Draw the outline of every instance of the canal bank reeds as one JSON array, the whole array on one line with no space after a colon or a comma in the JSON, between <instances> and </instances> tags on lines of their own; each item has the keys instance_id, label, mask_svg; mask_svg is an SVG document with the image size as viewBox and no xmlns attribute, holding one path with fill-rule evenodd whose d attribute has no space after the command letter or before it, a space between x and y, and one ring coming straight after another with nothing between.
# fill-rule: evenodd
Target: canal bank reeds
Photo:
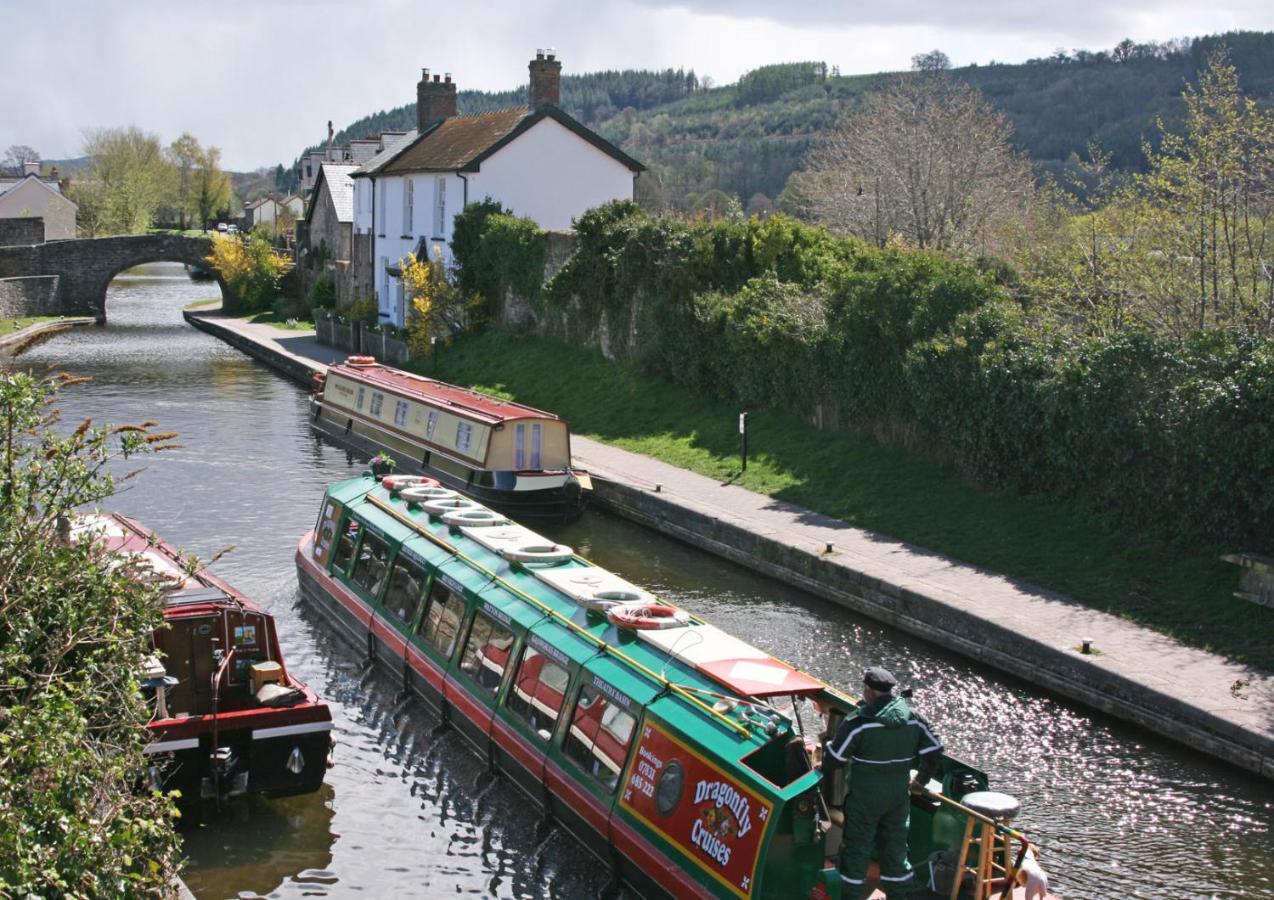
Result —
<instances>
[{"instance_id":1,"label":"canal bank reeds","mask_svg":"<svg viewBox=\"0 0 1274 900\"><path fill-rule=\"evenodd\" d=\"M737 406L709 400L686 389L606 360L600 352L541 339L492 331L462 339L439 354L436 373L428 359L417 362L419 371L556 411L570 422L574 431L858 526L1069 595L1084 604L1150 627L1183 643L1268 669L1274 666L1274 620L1233 595L1237 571L1218 559L1219 547L1192 552L1108 526L1076 504L978 489L945 466L893 445L817 429L782 411L750 410L748 470L741 472Z\"/></svg>"}]
</instances>

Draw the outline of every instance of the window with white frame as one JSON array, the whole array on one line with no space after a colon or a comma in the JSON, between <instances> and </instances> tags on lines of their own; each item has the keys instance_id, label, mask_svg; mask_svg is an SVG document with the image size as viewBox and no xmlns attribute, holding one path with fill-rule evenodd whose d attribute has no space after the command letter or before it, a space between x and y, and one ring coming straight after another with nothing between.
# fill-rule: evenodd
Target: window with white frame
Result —
<instances>
[{"instance_id":1,"label":"window with white frame","mask_svg":"<svg viewBox=\"0 0 1274 900\"><path fill-rule=\"evenodd\" d=\"M413 178L406 178L404 183L403 220L403 235L412 235L413 225L414 183Z\"/></svg>"},{"instance_id":2,"label":"window with white frame","mask_svg":"<svg viewBox=\"0 0 1274 900\"><path fill-rule=\"evenodd\" d=\"M378 233L383 237L386 233L386 192L385 181L379 182L379 219Z\"/></svg>"},{"instance_id":3,"label":"window with white frame","mask_svg":"<svg viewBox=\"0 0 1274 900\"><path fill-rule=\"evenodd\" d=\"M456 446L458 450L466 451L471 447L472 431L472 424L462 421L458 423L456 439Z\"/></svg>"},{"instance_id":4,"label":"window with white frame","mask_svg":"<svg viewBox=\"0 0 1274 900\"><path fill-rule=\"evenodd\" d=\"M446 195L446 177L440 176L435 179L435 198L434 237L445 237Z\"/></svg>"}]
</instances>

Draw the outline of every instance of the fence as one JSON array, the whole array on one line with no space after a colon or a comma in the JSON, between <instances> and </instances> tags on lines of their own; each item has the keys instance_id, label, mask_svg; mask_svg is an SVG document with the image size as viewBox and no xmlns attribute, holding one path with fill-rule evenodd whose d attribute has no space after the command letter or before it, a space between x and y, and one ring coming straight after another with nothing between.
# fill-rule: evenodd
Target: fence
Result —
<instances>
[{"instance_id":1,"label":"fence","mask_svg":"<svg viewBox=\"0 0 1274 900\"><path fill-rule=\"evenodd\" d=\"M374 356L380 362L396 365L404 365L412 358L406 342L390 336L379 327L344 320L331 312L315 311L316 338L319 344L345 349L355 354Z\"/></svg>"}]
</instances>

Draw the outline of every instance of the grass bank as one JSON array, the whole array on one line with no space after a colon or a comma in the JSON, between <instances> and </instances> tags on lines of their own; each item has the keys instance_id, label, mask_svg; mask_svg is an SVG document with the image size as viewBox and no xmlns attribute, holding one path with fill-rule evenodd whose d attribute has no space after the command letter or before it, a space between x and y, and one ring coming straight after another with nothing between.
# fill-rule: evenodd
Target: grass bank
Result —
<instances>
[{"instance_id":1,"label":"grass bank","mask_svg":"<svg viewBox=\"0 0 1274 900\"><path fill-rule=\"evenodd\" d=\"M36 324L52 321L56 321L64 317L56 316L28 316L30 317L0 318L0 338Z\"/></svg>"},{"instance_id":2,"label":"grass bank","mask_svg":"<svg viewBox=\"0 0 1274 900\"><path fill-rule=\"evenodd\" d=\"M437 376L551 410L567 418L575 432L838 518L844 521L1064 593L1092 607L1135 621L1189 644L1274 670L1274 615L1230 595L1237 583L1238 569L1218 560L1219 549L1191 553L1106 529L1079 508L976 489L937 464L894 447L818 430L778 411L750 411L748 472L739 473L738 408L708 400L687 390L605 361L599 352L532 338L490 332L465 338L439 353ZM415 364L420 372L435 374L428 358Z\"/></svg>"},{"instance_id":3,"label":"grass bank","mask_svg":"<svg viewBox=\"0 0 1274 900\"><path fill-rule=\"evenodd\" d=\"M182 309L189 310L206 308L219 305L223 302L221 298L213 298L211 299L197 301L186 305Z\"/></svg>"},{"instance_id":4,"label":"grass bank","mask_svg":"<svg viewBox=\"0 0 1274 900\"><path fill-rule=\"evenodd\" d=\"M315 326L313 321L299 318L282 318L272 310L249 315L247 320L252 323L269 325L277 329L287 331L306 331L313 330Z\"/></svg>"}]
</instances>

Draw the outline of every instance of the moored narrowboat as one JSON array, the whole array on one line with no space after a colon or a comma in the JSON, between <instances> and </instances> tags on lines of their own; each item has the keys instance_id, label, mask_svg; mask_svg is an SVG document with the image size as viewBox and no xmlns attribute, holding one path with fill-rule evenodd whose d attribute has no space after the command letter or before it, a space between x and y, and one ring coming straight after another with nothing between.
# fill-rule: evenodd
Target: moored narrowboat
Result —
<instances>
[{"instance_id":1,"label":"moored narrowboat","mask_svg":"<svg viewBox=\"0 0 1274 900\"><path fill-rule=\"evenodd\" d=\"M74 540L93 540L120 557L134 577L157 583L163 590L165 627L152 633L153 652L141 683L153 711L148 727L151 739L146 747L152 788L180 791L183 802L218 801L248 793L283 796L315 792L322 784L330 760L332 719L328 705L287 670L279 647L274 618L206 569L193 566L184 556L128 517L117 514L84 516L73 525Z\"/></svg>"},{"instance_id":2,"label":"moored narrowboat","mask_svg":"<svg viewBox=\"0 0 1274 900\"><path fill-rule=\"evenodd\" d=\"M348 640L414 691L547 816L560 823L632 890L644 897L840 897L842 885L834 865L840 839L838 811L846 790L843 769L823 777L812 758L856 704L850 696L739 640L493 511L423 478L366 476L329 487L314 529L299 542L296 558L302 592ZM986 774L954 759L942 758L936 775L912 801L909 854L918 870L937 858L967 876L950 880L982 885L981 897L1022 897L1021 872L1039 873L1030 844L995 810L980 811L975 798L988 795Z\"/></svg>"},{"instance_id":3,"label":"moored narrowboat","mask_svg":"<svg viewBox=\"0 0 1274 900\"><path fill-rule=\"evenodd\" d=\"M313 427L328 437L372 454L386 451L399 471L427 475L519 520L529 519L566 521L577 517L586 506L592 487L588 474L572 467L568 423L551 413L376 363L373 357L352 356L317 378L311 403Z\"/></svg>"}]
</instances>

